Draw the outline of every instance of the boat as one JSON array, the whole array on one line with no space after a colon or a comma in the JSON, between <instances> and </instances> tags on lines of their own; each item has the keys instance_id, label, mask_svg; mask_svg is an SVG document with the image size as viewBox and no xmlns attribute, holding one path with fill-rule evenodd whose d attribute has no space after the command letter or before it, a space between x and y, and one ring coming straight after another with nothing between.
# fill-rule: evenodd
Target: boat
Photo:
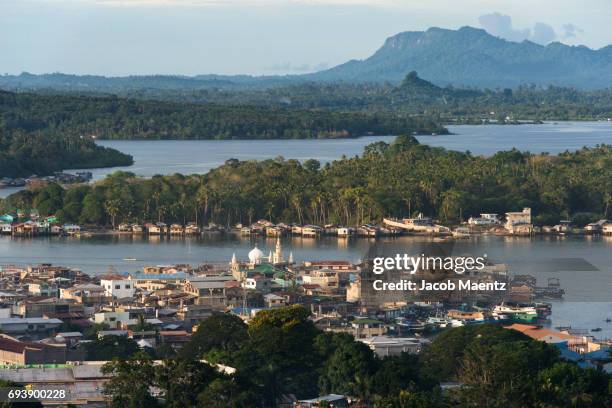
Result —
<instances>
[{"instance_id":1,"label":"boat","mask_svg":"<svg viewBox=\"0 0 612 408\"><path fill-rule=\"evenodd\" d=\"M448 318L452 320L458 320L465 324L478 324L485 323L486 319L484 313L479 311L469 312L458 310L449 310L447 313Z\"/></svg>"},{"instance_id":2,"label":"boat","mask_svg":"<svg viewBox=\"0 0 612 408\"><path fill-rule=\"evenodd\" d=\"M466 324L462 321L457 319L451 319L450 322L450 326L453 328L457 327L461 327L465 325Z\"/></svg>"},{"instance_id":3,"label":"boat","mask_svg":"<svg viewBox=\"0 0 612 408\"><path fill-rule=\"evenodd\" d=\"M452 236L457 239L466 239L470 238L471 234L469 228L465 227L456 227L452 232Z\"/></svg>"},{"instance_id":4,"label":"boat","mask_svg":"<svg viewBox=\"0 0 612 408\"><path fill-rule=\"evenodd\" d=\"M426 324L434 326L437 328L444 328L449 327L451 323L451 319L449 319L441 317L432 317L434 316L427 318Z\"/></svg>"},{"instance_id":5,"label":"boat","mask_svg":"<svg viewBox=\"0 0 612 408\"><path fill-rule=\"evenodd\" d=\"M600 327L592 329L591 328L591 332L601 332L602 330L602 328L598 328Z\"/></svg>"},{"instance_id":6,"label":"boat","mask_svg":"<svg viewBox=\"0 0 612 408\"><path fill-rule=\"evenodd\" d=\"M565 290L561 287L559 278L548 278L548 282L546 287L534 287L534 293L536 298L553 299L558 299L562 298L565 294Z\"/></svg>"},{"instance_id":7,"label":"boat","mask_svg":"<svg viewBox=\"0 0 612 408\"><path fill-rule=\"evenodd\" d=\"M337 233L338 237L344 238L348 237L354 233L354 230L350 227L338 227L337 229Z\"/></svg>"},{"instance_id":8,"label":"boat","mask_svg":"<svg viewBox=\"0 0 612 408\"><path fill-rule=\"evenodd\" d=\"M125 261L135 261L138 259L131 257L127 257L122 259Z\"/></svg>"},{"instance_id":9,"label":"boat","mask_svg":"<svg viewBox=\"0 0 612 408\"><path fill-rule=\"evenodd\" d=\"M417 320L411 320L404 318L397 318L396 321L397 326L405 330L412 332L421 332L425 330L426 326L426 324Z\"/></svg>"},{"instance_id":10,"label":"boat","mask_svg":"<svg viewBox=\"0 0 612 408\"><path fill-rule=\"evenodd\" d=\"M414 332L421 332L425 330L426 326L426 325L422 323L417 321L413 321L405 324L404 325L409 331Z\"/></svg>"},{"instance_id":11,"label":"boat","mask_svg":"<svg viewBox=\"0 0 612 408\"><path fill-rule=\"evenodd\" d=\"M499 314L495 312L492 312L491 315L491 320L494 322L501 323L506 321L509 320L509 316L506 314Z\"/></svg>"},{"instance_id":12,"label":"boat","mask_svg":"<svg viewBox=\"0 0 612 408\"><path fill-rule=\"evenodd\" d=\"M548 317L552 312L552 306L550 303L540 302L536 302L533 304L533 308L534 306L539 317L544 318Z\"/></svg>"},{"instance_id":13,"label":"boat","mask_svg":"<svg viewBox=\"0 0 612 408\"><path fill-rule=\"evenodd\" d=\"M502 304L497 306L493 310L493 312L498 315L507 315L512 321L522 323L530 323L535 322L538 318L538 313L535 307L529 306L514 306L506 305Z\"/></svg>"},{"instance_id":14,"label":"boat","mask_svg":"<svg viewBox=\"0 0 612 408\"><path fill-rule=\"evenodd\" d=\"M417 218L408 218L399 220L392 218L384 218L383 222L386 226L397 229L411 231L409 232L449 234L451 230L447 227L435 224L431 218L425 217L420 213Z\"/></svg>"}]
</instances>

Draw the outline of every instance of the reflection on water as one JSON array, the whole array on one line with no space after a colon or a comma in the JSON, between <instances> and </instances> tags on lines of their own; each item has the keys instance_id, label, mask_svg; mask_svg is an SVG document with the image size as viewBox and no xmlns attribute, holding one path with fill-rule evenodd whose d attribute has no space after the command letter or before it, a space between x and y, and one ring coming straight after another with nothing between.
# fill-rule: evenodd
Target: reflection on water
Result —
<instances>
[{"instance_id":1,"label":"reflection on water","mask_svg":"<svg viewBox=\"0 0 612 408\"><path fill-rule=\"evenodd\" d=\"M287 159L305 160L315 158L323 163L330 162L345 156L349 157L361 154L365 145L379 141L390 142L395 138L391 136L374 136L353 139L327 140L270 140L248 141L241 140L221 141L202 140L198 141L99 141L101 145L114 148L132 155L136 161L132 167L94 170L94 178L100 178L117 169L128 170L140 175L147 176L158 174L185 173L183 174L204 173L223 164L229 157L241 160L256 160L271 159L281 155ZM555 124L506 126L494 125L471 125L449 126L449 130L456 134L447 136L417 136L421 143L462 151L468 150L475 154L489 155L501 150L516 148L536 153L543 152L556 153L604 143L612 144L612 122L563 122Z\"/></svg>"},{"instance_id":2,"label":"reflection on water","mask_svg":"<svg viewBox=\"0 0 612 408\"><path fill-rule=\"evenodd\" d=\"M501 150L509 150L513 148L534 153L546 152L556 154L567 150L572 151L578 150L585 146L593 147L599 144L612 144L612 122L560 122L537 125L464 125L447 127L457 136L441 137L435 137L427 136L418 138L422 143L463 151L468 150L475 154L490 155Z\"/></svg>"},{"instance_id":3,"label":"reflection on water","mask_svg":"<svg viewBox=\"0 0 612 408\"><path fill-rule=\"evenodd\" d=\"M315 158L323 163L330 162L345 156L349 157L361 154L365 145L378 141L392 142L394 136L372 136L352 139L309 140L236 140L216 141L208 140L186 141L181 140L141 141L128 140L98 141L100 145L117 149L133 156L136 164L128 167L120 167L91 170L95 180L103 178L108 174L118 170L131 171L138 175L147 177L157 174L181 173L186 174L204 173L223 164L227 159L252 160L272 159L279 156L289 159L305 160ZM612 122L561 122L538 125L464 125L447 127L455 134L446 136L417 136L421 143L462 151L468 150L474 154L491 155L497 151L515 148L536 153L543 152L556 153L604 143L612 145ZM18 189L0 189L0 197L5 197Z\"/></svg>"},{"instance_id":4,"label":"reflection on water","mask_svg":"<svg viewBox=\"0 0 612 408\"><path fill-rule=\"evenodd\" d=\"M482 236L471 239L456 241L453 245L453 254L472 254L478 256L487 254L488 258L498 263L507 263L512 274L530 274L538 277L538 285L545 285L548 277L558 277L566 291L565 301L553 302L552 326L567 325L587 329L598 327L603 329L597 336L612 337L612 324L605 323L605 318L612 318L612 237L549 237L521 238L489 236ZM248 251L256 245L265 253L273 250L276 240L272 238L213 234L200 237L172 237L168 238L124 235L81 237L82 238L50 237L32 239L5 237L0 237L0 264L15 264L22 265L46 262L77 268L92 274L103 274L111 265L119 271L138 271L145 265L184 263L191 264L229 262L234 252L239 259L246 259ZM357 262L370 252L373 245L390 244L403 248L405 252L420 251L424 244L431 243L431 239L424 237L404 237L378 239L354 239L285 237L281 241L286 256L291 251L296 261L333 259ZM133 257L137 261L124 261ZM584 268L588 264L593 268Z\"/></svg>"}]
</instances>

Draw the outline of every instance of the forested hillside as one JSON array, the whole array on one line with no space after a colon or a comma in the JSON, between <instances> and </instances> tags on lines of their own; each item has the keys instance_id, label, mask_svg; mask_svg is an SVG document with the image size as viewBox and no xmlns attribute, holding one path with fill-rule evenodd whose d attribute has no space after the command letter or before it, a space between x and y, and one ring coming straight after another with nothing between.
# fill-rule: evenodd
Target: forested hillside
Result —
<instances>
[{"instance_id":1,"label":"forested hillside","mask_svg":"<svg viewBox=\"0 0 612 408\"><path fill-rule=\"evenodd\" d=\"M327 109L339 111L378 112L393 112L405 115L419 115L436 119L444 123L466 122L479 123L508 117L525 120L606 120L612 117L612 90L585 91L564 87L525 85L512 89L486 89L441 87L423 79L415 72L409 72L400 84L381 83L366 83L360 84L315 82L270 88L238 91L222 89L193 90L189 92L180 92L148 90L132 93L132 97L145 99L186 100L196 103L212 103L222 105L231 105L239 103L260 106L300 109Z\"/></svg>"},{"instance_id":2,"label":"forested hillside","mask_svg":"<svg viewBox=\"0 0 612 408\"><path fill-rule=\"evenodd\" d=\"M585 91L567 87L524 85L511 89L487 89L442 87L423 79L415 72L409 72L399 84L383 83L307 82L266 87L198 87L180 89L151 87L145 89L135 86L116 89L118 97L142 100L163 101L194 104L207 104L211 110L227 107L227 113L234 112L253 115L263 107L279 109L278 116L289 110L329 110L343 112L358 112L383 118L391 113L395 115L428 118L445 123L479 123L483 121L495 121L509 117L516 120L605 120L612 117L612 89ZM103 93L78 91L85 96L108 96ZM46 99L58 92L46 89L38 92L46 94ZM424 118L422 126L427 126Z\"/></svg>"},{"instance_id":3,"label":"forested hillside","mask_svg":"<svg viewBox=\"0 0 612 408\"><path fill-rule=\"evenodd\" d=\"M584 46L571 46L556 41L545 46L529 41L515 42L496 37L481 29L466 26L456 30L433 27L423 31L407 31L390 36L374 54L363 60L352 60L328 70L312 74L307 77L317 81L374 82L388 81L397 83L401 81L407 72L413 70L420 72L424 78L442 85L487 87L492 88L514 87L524 84L571 86L583 89L599 89L609 87L612 82L612 46L608 45L598 50L591 49Z\"/></svg>"}]
</instances>

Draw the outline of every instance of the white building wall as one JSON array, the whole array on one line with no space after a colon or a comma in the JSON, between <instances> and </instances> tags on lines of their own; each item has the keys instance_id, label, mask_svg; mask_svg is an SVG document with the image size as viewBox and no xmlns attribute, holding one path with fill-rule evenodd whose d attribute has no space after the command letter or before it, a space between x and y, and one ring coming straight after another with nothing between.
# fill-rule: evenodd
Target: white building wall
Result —
<instances>
[{"instance_id":1,"label":"white building wall","mask_svg":"<svg viewBox=\"0 0 612 408\"><path fill-rule=\"evenodd\" d=\"M106 296L111 296L115 298L130 298L134 296L135 290L135 283L130 280L125 279L121 280L101 280L100 284L105 290Z\"/></svg>"}]
</instances>

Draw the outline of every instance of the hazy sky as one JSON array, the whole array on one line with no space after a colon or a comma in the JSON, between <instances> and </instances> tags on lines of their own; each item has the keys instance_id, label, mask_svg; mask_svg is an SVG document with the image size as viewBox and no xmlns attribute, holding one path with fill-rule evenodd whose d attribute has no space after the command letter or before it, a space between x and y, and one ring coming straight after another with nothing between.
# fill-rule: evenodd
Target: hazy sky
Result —
<instances>
[{"instance_id":1,"label":"hazy sky","mask_svg":"<svg viewBox=\"0 0 612 408\"><path fill-rule=\"evenodd\" d=\"M0 0L0 74L26 71L34 73L61 72L83 74L123 75L130 74L276 74L306 72L369 56L389 36L402 31L422 30L432 26L456 28L466 25L485 28L493 34L516 41L527 39L542 43L557 41L599 48L612 42L612 32L609 28L612 15L612 0L301 0Z\"/></svg>"}]
</instances>

